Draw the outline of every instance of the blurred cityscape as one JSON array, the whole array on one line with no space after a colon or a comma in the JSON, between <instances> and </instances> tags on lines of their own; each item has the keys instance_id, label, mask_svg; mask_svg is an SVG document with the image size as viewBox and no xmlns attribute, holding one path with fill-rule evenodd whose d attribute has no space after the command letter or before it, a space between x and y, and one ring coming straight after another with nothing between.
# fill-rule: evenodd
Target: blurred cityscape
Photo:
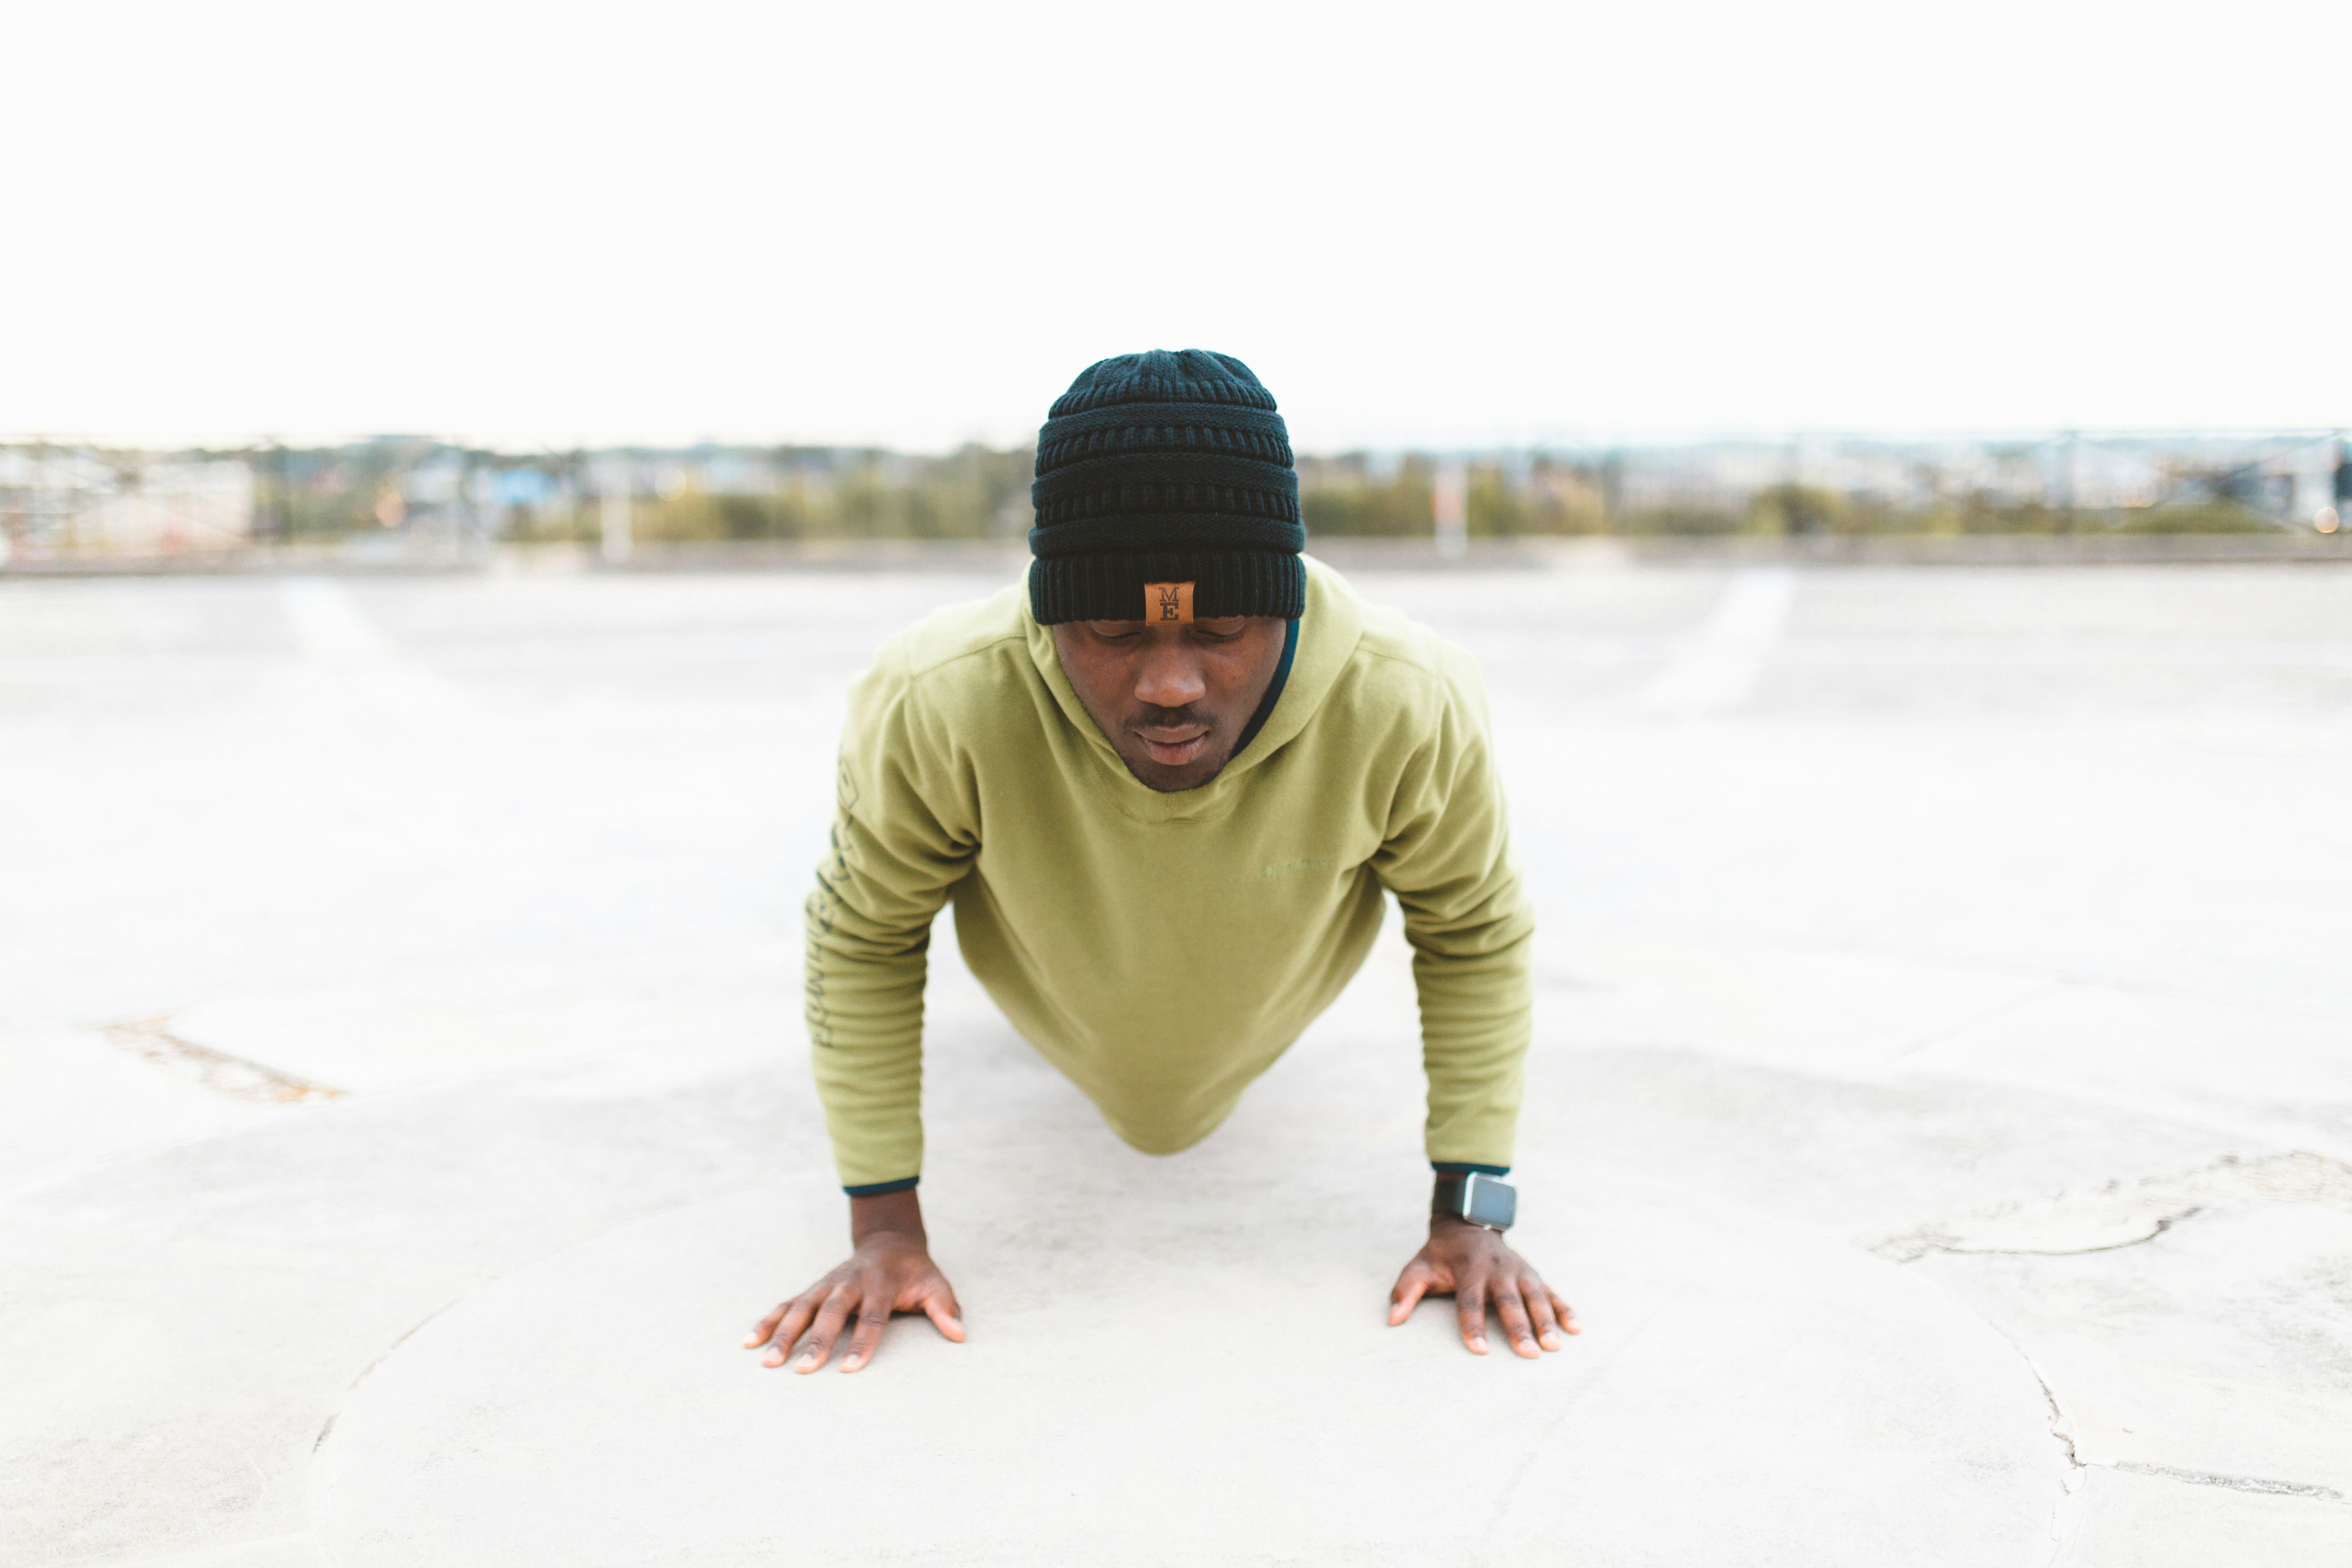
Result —
<instances>
[{"instance_id":1,"label":"blurred cityscape","mask_svg":"<svg viewBox=\"0 0 2352 1568\"><path fill-rule=\"evenodd\" d=\"M784 446L510 452L415 437L386 436L335 447L153 451L57 439L0 440L0 563L233 553L312 542L467 550L503 542L594 544L616 559L639 542L1019 539L1028 527L1032 451L969 446L943 456ZM2342 430L2228 434L2040 434L2011 438L1889 439L1826 437L1463 453L1360 452L1300 458L1302 498L1311 535L1424 538L1450 514L1466 537L1597 535L2019 534L2336 532L2352 499L2352 447Z\"/></svg>"}]
</instances>

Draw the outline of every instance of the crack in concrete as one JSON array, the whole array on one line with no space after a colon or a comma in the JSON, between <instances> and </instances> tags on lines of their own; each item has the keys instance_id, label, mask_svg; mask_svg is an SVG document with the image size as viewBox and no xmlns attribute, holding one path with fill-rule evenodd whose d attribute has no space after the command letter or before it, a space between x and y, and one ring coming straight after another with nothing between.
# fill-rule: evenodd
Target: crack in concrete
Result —
<instances>
[{"instance_id":1,"label":"crack in concrete","mask_svg":"<svg viewBox=\"0 0 2352 1568\"><path fill-rule=\"evenodd\" d=\"M353 1394L404 1345L423 1330L483 1289L548 1259L615 1233L702 1205L723 1201L771 1184L772 1177L766 1177L715 1194L670 1205L648 1214L620 1220L520 1259L506 1268L477 1278L419 1319L387 1344L350 1381L320 1429L310 1451L314 1457L320 1452Z\"/></svg>"},{"instance_id":2,"label":"crack in concrete","mask_svg":"<svg viewBox=\"0 0 2352 1568\"><path fill-rule=\"evenodd\" d=\"M2051 1433L2063 1449L2068 1470L2063 1479L2064 1489L2071 1494L2080 1484L2085 1463L2079 1456L2067 1419L2053 1388L2032 1363L2012 1341L2037 1382L2049 1410Z\"/></svg>"},{"instance_id":3,"label":"crack in concrete","mask_svg":"<svg viewBox=\"0 0 2352 1568\"><path fill-rule=\"evenodd\" d=\"M2134 1461L2116 1461L2111 1468L2118 1471L2163 1478L2195 1485L2214 1487L2263 1495L2298 1497L2333 1502L2344 1501L2344 1493L2325 1486L2220 1474Z\"/></svg>"},{"instance_id":4,"label":"crack in concrete","mask_svg":"<svg viewBox=\"0 0 2352 1568\"><path fill-rule=\"evenodd\" d=\"M2077 1450L2067 1417L2051 1383L2021 1342L1998 1323L1971 1309L1971 1314L2011 1349L2037 1384L2049 1413L2049 1431L2062 1450L2064 1467L2061 1476L2062 1494L2051 1519L2052 1551L2046 1568L2059 1568L2071 1555L2081 1527L2083 1509L2080 1501L2086 1468Z\"/></svg>"},{"instance_id":5,"label":"crack in concrete","mask_svg":"<svg viewBox=\"0 0 2352 1568\"><path fill-rule=\"evenodd\" d=\"M100 1026L100 1031L110 1044L215 1094L252 1103L297 1104L340 1097L346 1091L310 1082L286 1072L183 1038L168 1032L169 1014Z\"/></svg>"},{"instance_id":6,"label":"crack in concrete","mask_svg":"<svg viewBox=\"0 0 2352 1568\"><path fill-rule=\"evenodd\" d=\"M483 1285L502 1276L493 1276L487 1279L478 1279L462 1289L413 1324L387 1345L357 1373L346 1386L335 1409L330 1413L314 1440L311 1454L317 1454L331 1434L351 1395L408 1340L470 1296Z\"/></svg>"},{"instance_id":7,"label":"crack in concrete","mask_svg":"<svg viewBox=\"0 0 2352 1568\"><path fill-rule=\"evenodd\" d=\"M2016 1013L2063 993L2068 989L2068 982L2053 981L1960 1020L1929 1030L1913 1039L1885 1059L1890 1064L1899 1062L1934 1045Z\"/></svg>"},{"instance_id":8,"label":"crack in concrete","mask_svg":"<svg viewBox=\"0 0 2352 1568\"><path fill-rule=\"evenodd\" d=\"M2231 1155L2207 1168L2127 1184L2116 1180L2095 1190L2013 1202L1930 1221L1863 1243L1866 1249L1897 1263L1909 1263L1935 1252L2073 1257L2144 1244L2221 1201L2246 1197L2313 1204L2352 1211L2352 1165L2305 1150L2249 1161Z\"/></svg>"},{"instance_id":9,"label":"crack in concrete","mask_svg":"<svg viewBox=\"0 0 2352 1568\"><path fill-rule=\"evenodd\" d=\"M2231 1155L2210 1167L2132 1184L2112 1182L2089 1193L2064 1194L2033 1203L2012 1203L1915 1227L1867 1245L1869 1249L1897 1263L1908 1263L1935 1251L2075 1255L2139 1245L2203 1211L2211 1199L2246 1197L2320 1204L2352 1210L2352 1166L2306 1151L2249 1161ZM2052 1520L2053 1550L2048 1568L2061 1568L2073 1558L2084 1520L2082 1498L2089 1469L2100 1468L2255 1494L2342 1503L2344 1494L2325 1486L2220 1474L2130 1460L2084 1460L2076 1446L2069 1420L2052 1384L2019 1340L1979 1310L1973 1314L2012 1349L2036 1381L2049 1412L2051 1434L2063 1450L2063 1496ZM2067 1247L1993 1246L1997 1240L2049 1239L2069 1227L2126 1232Z\"/></svg>"},{"instance_id":10,"label":"crack in concrete","mask_svg":"<svg viewBox=\"0 0 2352 1568\"><path fill-rule=\"evenodd\" d=\"M1545 1446L1606 1374L1607 1371L1657 1321L1654 1318L1645 1321L1624 1336L1587 1372L1585 1378L1538 1435L1495 1500L1477 1539L1481 1545L1491 1545L1524 1479L1542 1454Z\"/></svg>"}]
</instances>

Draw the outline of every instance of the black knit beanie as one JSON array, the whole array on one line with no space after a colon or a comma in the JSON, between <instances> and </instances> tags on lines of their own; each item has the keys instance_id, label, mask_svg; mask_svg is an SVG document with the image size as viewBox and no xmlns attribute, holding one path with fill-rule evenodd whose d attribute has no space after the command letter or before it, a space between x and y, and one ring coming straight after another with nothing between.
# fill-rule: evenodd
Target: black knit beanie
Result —
<instances>
[{"instance_id":1,"label":"black knit beanie","mask_svg":"<svg viewBox=\"0 0 2352 1568\"><path fill-rule=\"evenodd\" d=\"M1030 588L1034 617L1042 624L1087 620L1185 620L1237 616L1300 617L1305 603L1304 532L1292 450L1275 398L1239 359L1199 350L1153 351L1103 360L1087 368L1054 405L1039 437L1034 473Z\"/></svg>"}]
</instances>

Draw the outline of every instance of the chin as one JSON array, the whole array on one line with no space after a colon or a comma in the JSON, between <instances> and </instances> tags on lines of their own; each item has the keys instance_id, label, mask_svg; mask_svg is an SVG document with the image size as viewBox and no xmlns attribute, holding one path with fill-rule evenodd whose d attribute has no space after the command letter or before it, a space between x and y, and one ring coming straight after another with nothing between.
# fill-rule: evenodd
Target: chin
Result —
<instances>
[{"instance_id":1,"label":"chin","mask_svg":"<svg viewBox=\"0 0 2352 1568\"><path fill-rule=\"evenodd\" d=\"M1124 757L1132 775L1148 787L1161 793L1179 793L1202 786L1211 782L1222 770L1230 756L1222 754L1208 760L1198 759L1189 763L1173 766L1160 763L1149 758Z\"/></svg>"}]
</instances>

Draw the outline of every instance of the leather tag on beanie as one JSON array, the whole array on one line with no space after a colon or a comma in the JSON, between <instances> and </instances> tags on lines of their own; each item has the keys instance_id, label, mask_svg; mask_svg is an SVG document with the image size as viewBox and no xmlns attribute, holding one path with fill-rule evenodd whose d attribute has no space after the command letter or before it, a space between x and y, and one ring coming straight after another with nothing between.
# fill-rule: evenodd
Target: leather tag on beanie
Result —
<instances>
[{"instance_id":1,"label":"leather tag on beanie","mask_svg":"<svg viewBox=\"0 0 2352 1568\"><path fill-rule=\"evenodd\" d=\"M1193 611L1194 584L1189 582L1145 584L1145 621L1151 623L1190 623L1194 619Z\"/></svg>"}]
</instances>

